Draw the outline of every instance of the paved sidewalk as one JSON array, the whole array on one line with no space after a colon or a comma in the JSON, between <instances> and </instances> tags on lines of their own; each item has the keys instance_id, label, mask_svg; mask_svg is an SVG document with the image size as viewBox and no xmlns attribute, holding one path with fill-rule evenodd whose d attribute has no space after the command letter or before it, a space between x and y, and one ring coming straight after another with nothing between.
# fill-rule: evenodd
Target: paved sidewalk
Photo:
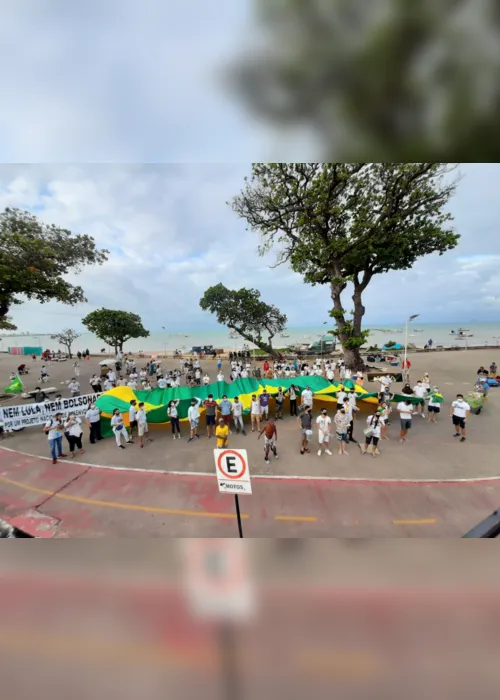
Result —
<instances>
[{"instance_id":1,"label":"paved sidewalk","mask_svg":"<svg viewBox=\"0 0 500 700\"><path fill-rule=\"evenodd\" d=\"M62 461L54 465L48 460L23 455L0 449L0 516L17 527L39 537L237 537L237 526L232 495L219 494L215 476L164 474L110 469ZM343 480L255 477L253 481L253 495L240 497L244 534L248 537L458 537L496 508L500 501L500 479L470 482L416 483L341 479Z\"/></svg>"}]
</instances>

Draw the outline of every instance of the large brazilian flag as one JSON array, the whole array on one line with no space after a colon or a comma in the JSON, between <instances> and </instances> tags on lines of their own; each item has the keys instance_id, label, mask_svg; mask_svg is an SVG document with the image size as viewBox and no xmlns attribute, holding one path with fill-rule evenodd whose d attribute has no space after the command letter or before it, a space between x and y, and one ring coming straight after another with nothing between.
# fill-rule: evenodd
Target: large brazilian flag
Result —
<instances>
[{"instance_id":1,"label":"large brazilian flag","mask_svg":"<svg viewBox=\"0 0 500 700\"><path fill-rule=\"evenodd\" d=\"M198 398L204 401L210 393L218 403L225 394L230 400L238 396L243 406L243 414L250 414L252 395L261 395L266 389L271 396L277 396L280 386L286 396L291 385L298 387L300 392L309 386L315 398L324 401L336 402L337 392L343 388L349 390L353 387L359 400L377 404L378 396L376 392L369 393L363 387L356 385L350 380L345 380L343 384L332 382L322 377L300 377L285 379L240 379L230 383L220 382L195 388L183 387L165 389L155 388L148 391L132 389L128 387L116 387L104 393L97 399L96 404L101 411L103 435L111 435L109 421L116 407L123 415L125 425L128 425L128 412L131 400L135 399L139 402L144 402L149 424L165 424L169 422L167 407L170 400L179 400L178 413L181 420L186 420L188 411L192 398Z\"/></svg>"}]
</instances>

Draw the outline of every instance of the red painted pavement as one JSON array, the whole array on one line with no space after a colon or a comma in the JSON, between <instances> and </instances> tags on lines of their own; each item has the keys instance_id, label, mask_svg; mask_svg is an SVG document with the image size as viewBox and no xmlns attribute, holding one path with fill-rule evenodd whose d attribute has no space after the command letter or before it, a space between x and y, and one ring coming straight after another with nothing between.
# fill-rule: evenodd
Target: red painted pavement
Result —
<instances>
[{"instance_id":1,"label":"red painted pavement","mask_svg":"<svg viewBox=\"0 0 500 700\"><path fill-rule=\"evenodd\" d=\"M184 476L143 472L122 471L72 464L68 459L53 466L50 461L0 449L0 517L34 535L44 537L116 537L173 536L218 537L237 536L233 496L219 493L215 476ZM458 537L497 508L500 502L500 480L468 482L413 483L345 480L341 481L256 478L252 480L253 496L240 496L244 534L249 537L408 537ZM418 521L413 523L393 521Z\"/></svg>"}]
</instances>

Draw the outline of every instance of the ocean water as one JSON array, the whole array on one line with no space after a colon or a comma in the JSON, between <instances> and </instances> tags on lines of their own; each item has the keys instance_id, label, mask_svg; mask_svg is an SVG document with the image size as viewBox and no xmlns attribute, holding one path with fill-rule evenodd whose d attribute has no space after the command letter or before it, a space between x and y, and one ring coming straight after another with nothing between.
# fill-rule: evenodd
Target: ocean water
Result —
<instances>
[{"instance_id":1,"label":"ocean water","mask_svg":"<svg viewBox=\"0 0 500 700\"><path fill-rule=\"evenodd\" d=\"M229 330L218 327L213 329L191 330L182 333L154 332L147 338L132 339L125 344L124 349L132 352L143 351L172 351L176 349L185 351L196 345L212 345L217 348L239 350L246 341L240 338L229 338ZM451 335L451 330L457 330L460 326L453 324L410 324L408 341L421 348L432 338L434 345L451 346L455 345L459 347L479 345L489 345L500 348L500 322L488 324L463 324L462 328L468 329L472 336L466 339L459 339ZM0 337L0 352L7 352L9 346L41 346L45 349L59 349L58 344L50 338L50 334L24 335L5 334ZM327 326L308 328L290 328L285 333L288 337L275 336L273 344L276 348L298 343L313 343L326 335ZM405 333L404 326L386 326L375 324L369 336L368 344L376 344L380 347L385 343L391 340L404 345ZM102 340L89 333L83 333L74 345L74 351L89 349L93 353L97 353L103 348L109 349Z\"/></svg>"}]
</instances>

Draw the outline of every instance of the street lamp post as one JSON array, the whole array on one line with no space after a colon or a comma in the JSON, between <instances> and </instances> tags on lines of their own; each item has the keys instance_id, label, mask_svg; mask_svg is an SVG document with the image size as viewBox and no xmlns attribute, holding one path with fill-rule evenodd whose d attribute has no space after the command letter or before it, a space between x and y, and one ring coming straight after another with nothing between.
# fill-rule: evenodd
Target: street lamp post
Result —
<instances>
[{"instance_id":1,"label":"street lamp post","mask_svg":"<svg viewBox=\"0 0 500 700\"><path fill-rule=\"evenodd\" d=\"M416 315L412 315L407 319L406 323L405 340L404 360L403 367L405 371L406 369L407 353L408 339L408 335L409 323L415 319L420 315L418 314L414 314Z\"/></svg>"}]
</instances>

